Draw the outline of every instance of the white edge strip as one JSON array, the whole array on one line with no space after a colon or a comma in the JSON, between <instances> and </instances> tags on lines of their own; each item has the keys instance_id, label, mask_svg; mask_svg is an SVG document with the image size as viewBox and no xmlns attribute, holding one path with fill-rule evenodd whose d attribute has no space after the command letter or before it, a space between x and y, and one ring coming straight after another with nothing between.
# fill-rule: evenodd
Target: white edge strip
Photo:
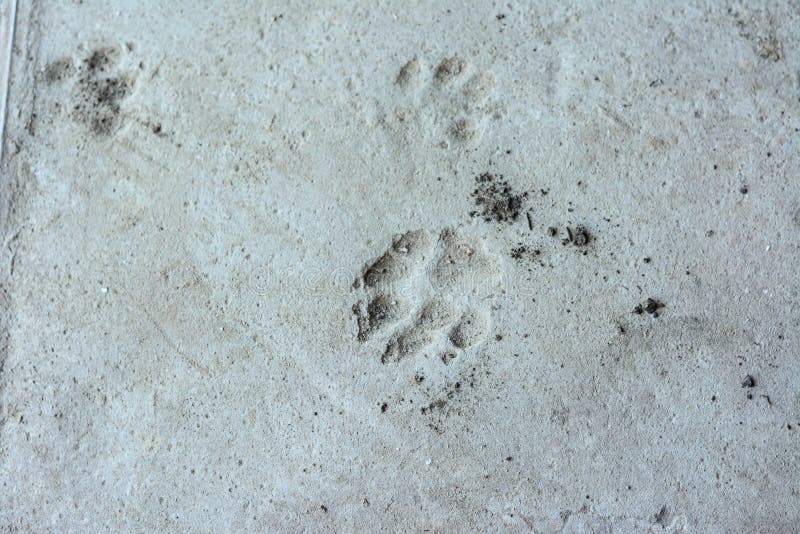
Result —
<instances>
[{"instance_id":1,"label":"white edge strip","mask_svg":"<svg viewBox=\"0 0 800 534\"><path fill-rule=\"evenodd\" d=\"M8 111L7 107L9 91L11 66L17 6L18 0L0 0L0 45L2 48L0 51L0 161L2 161L3 149L5 142L4 134Z\"/></svg>"}]
</instances>

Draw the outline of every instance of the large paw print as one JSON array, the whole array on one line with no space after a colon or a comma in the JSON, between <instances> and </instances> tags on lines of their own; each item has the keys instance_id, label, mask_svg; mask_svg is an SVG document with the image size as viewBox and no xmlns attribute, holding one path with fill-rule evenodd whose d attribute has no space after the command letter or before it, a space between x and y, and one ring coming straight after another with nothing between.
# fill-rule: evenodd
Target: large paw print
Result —
<instances>
[{"instance_id":1,"label":"large paw print","mask_svg":"<svg viewBox=\"0 0 800 534\"><path fill-rule=\"evenodd\" d=\"M487 71L473 72L466 60L457 55L442 60L433 67L426 67L421 59L414 58L401 67L395 81L399 90L394 111L384 123L391 131L406 141L427 140L443 145L475 143L479 140L490 117L499 117L499 107L492 97L495 85L494 75Z\"/></svg>"},{"instance_id":2,"label":"large paw print","mask_svg":"<svg viewBox=\"0 0 800 534\"><path fill-rule=\"evenodd\" d=\"M437 354L443 363L449 364L481 343L490 331L490 318L486 300L499 282L500 258L487 251L482 241L467 237L452 229L446 229L437 237L425 230L410 231L396 238L389 249L365 268L355 285L363 293L353 309L357 318L359 342L367 342L378 337L382 363L396 363L423 353Z\"/></svg>"}]
</instances>

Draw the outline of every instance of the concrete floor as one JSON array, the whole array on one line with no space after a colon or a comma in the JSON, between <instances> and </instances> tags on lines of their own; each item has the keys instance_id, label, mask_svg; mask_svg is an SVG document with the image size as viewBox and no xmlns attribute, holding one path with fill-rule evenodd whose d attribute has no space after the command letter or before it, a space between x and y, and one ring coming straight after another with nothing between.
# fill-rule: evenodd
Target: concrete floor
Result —
<instances>
[{"instance_id":1,"label":"concrete floor","mask_svg":"<svg viewBox=\"0 0 800 534\"><path fill-rule=\"evenodd\" d=\"M783 2L620 2L600 8L587 3L347 1L237 2L85 2L21 1L17 15L2 165L0 276L0 531L341 531L792 532L800 526L800 3Z\"/></svg>"}]
</instances>

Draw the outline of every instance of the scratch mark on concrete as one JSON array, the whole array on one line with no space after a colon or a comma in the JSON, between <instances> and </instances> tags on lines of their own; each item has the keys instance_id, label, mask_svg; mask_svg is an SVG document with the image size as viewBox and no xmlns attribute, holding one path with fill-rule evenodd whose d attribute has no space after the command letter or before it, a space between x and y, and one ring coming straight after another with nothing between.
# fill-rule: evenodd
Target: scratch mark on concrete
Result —
<instances>
[{"instance_id":1,"label":"scratch mark on concrete","mask_svg":"<svg viewBox=\"0 0 800 534\"><path fill-rule=\"evenodd\" d=\"M171 349L175 352L189 365L207 375L211 375L209 369L205 366L201 364L181 349L177 342L167 333L161 325L143 305L136 304L131 294L125 288L120 288L128 297L129 301L135 305L150 322Z\"/></svg>"}]
</instances>

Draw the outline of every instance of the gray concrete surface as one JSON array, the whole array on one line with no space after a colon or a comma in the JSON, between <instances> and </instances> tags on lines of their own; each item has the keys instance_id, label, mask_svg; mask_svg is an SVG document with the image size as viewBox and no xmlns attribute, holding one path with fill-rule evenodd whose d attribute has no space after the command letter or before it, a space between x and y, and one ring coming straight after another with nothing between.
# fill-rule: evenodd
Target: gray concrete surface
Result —
<instances>
[{"instance_id":1,"label":"gray concrete surface","mask_svg":"<svg viewBox=\"0 0 800 534\"><path fill-rule=\"evenodd\" d=\"M800 132L800 5L796 2L406 2L85 2L19 2L2 166L0 441L0 525L3 531L288 531L789 532L800 529Z\"/></svg>"}]
</instances>

